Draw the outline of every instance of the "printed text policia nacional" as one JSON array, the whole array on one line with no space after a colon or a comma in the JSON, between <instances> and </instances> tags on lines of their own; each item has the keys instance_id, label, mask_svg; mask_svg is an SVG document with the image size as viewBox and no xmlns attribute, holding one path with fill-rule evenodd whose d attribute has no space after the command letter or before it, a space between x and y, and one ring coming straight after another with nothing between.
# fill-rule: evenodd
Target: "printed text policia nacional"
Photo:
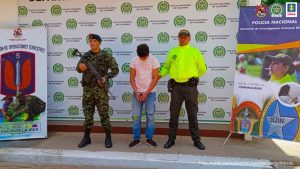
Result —
<instances>
[{"instance_id":1,"label":"printed text policia nacional","mask_svg":"<svg viewBox=\"0 0 300 169\"><path fill-rule=\"evenodd\" d=\"M258 21L256 20L251 22L251 25L258 25L258 27L241 27L240 30L243 31L263 30L284 30L289 29L291 30L296 29L300 29L300 27L297 20L266 20ZM267 26L267 27L260 27L262 26ZM270 25L275 25L277 26L272 26ZM268 25L271 26L269 27L268 26ZM283 26L280 26L281 25Z\"/></svg>"},{"instance_id":2,"label":"printed text policia nacional","mask_svg":"<svg viewBox=\"0 0 300 169\"><path fill-rule=\"evenodd\" d=\"M266 20L264 21L252 21L252 25L257 25L272 24L296 24L298 23L297 20L274 20L268 21L270 20Z\"/></svg>"}]
</instances>

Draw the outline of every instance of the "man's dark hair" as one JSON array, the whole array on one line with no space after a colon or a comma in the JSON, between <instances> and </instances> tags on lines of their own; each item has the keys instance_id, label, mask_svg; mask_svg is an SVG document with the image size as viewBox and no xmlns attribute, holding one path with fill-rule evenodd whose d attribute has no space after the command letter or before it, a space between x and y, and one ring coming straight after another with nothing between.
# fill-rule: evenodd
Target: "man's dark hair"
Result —
<instances>
[{"instance_id":1,"label":"man's dark hair","mask_svg":"<svg viewBox=\"0 0 300 169\"><path fill-rule=\"evenodd\" d=\"M282 86L280 90L278 95L281 96L288 96L289 95L290 87L289 85L285 85L283 86Z\"/></svg>"},{"instance_id":2,"label":"man's dark hair","mask_svg":"<svg viewBox=\"0 0 300 169\"><path fill-rule=\"evenodd\" d=\"M147 44L141 44L137 46L137 55L140 57L145 57L149 55L149 48Z\"/></svg>"}]
</instances>

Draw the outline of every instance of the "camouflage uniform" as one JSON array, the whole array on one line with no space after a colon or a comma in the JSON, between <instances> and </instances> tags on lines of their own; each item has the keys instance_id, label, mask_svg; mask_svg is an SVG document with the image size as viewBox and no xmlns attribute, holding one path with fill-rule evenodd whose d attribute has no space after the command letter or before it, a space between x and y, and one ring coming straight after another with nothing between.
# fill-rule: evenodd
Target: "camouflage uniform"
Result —
<instances>
[{"instance_id":1,"label":"camouflage uniform","mask_svg":"<svg viewBox=\"0 0 300 169\"><path fill-rule=\"evenodd\" d=\"M100 75L101 77L105 77L106 81L105 87L102 87L97 84L96 79L90 71L83 72L82 81L81 81L83 88L83 97L82 102L83 110L85 118L84 128L89 129L93 126L93 118L95 110L95 106L96 106L101 119L102 128L110 130L111 126L110 122L110 118L108 112L109 107L108 100L109 102L108 93L108 79L115 77L119 73L118 65L115 60L113 56L106 52L102 50L96 54L90 51L84 54L84 56L89 58L89 61L94 67ZM80 73L82 73L79 68L79 63L83 63L82 59L78 62L76 70ZM107 69L111 69L110 73Z\"/></svg>"},{"instance_id":2,"label":"camouflage uniform","mask_svg":"<svg viewBox=\"0 0 300 169\"><path fill-rule=\"evenodd\" d=\"M32 95L30 95L24 96L23 94L22 98L18 96L17 97L16 102L14 106L15 113L14 117L15 116L20 113L22 113L27 114L28 118L23 120L27 121L32 121L34 120L34 116L38 115L43 112L44 112L46 107L46 103L42 100L36 96ZM14 118L13 116L12 118ZM8 115L9 117L9 114Z\"/></svg>"}]
</instances>

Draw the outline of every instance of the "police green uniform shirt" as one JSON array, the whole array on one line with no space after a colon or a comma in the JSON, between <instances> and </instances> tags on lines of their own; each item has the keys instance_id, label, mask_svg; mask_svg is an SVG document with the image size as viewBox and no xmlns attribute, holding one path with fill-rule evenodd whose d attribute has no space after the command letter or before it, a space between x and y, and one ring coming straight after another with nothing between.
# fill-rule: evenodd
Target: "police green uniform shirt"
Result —
<instances>
[{"instance_id":1,"label":"police green uniform shirt","mask_svg":"<svg viewBox=\"0 0 300 169\"><path fill-rule=\"evenodd\" d=\"M190 79L189 78L202 76L207 70L204 58L200 51L196 48L193 47L188 44L189 45L182 46L178 46L174 48L171 49L168 55L167 59L165 63L162 67L160 73L161 76L163 77L170 73L170 77L176 81L177 82L186 82Z\"/></svg>"},{"instance_id":2,"label":"police green uniform shirt","mask_svg":"<svg viewBox=\"0 0 300 169\"><path fill-rule=\"evenodd\" d=\"M286 74L285 76L280 79L276 79L275 77L271 75L271 76L270 80L274 82L276 82L281 84L289 82L292 82L292 78L291 78L290 74Z\"/></svg>"}]
</instances>

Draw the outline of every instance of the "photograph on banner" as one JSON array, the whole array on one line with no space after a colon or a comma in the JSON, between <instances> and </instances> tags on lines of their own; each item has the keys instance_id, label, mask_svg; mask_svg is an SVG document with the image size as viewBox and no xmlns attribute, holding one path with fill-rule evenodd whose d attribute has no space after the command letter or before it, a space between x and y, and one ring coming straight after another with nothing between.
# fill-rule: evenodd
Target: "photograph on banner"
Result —
<instances>
[{"instance_id":1,"label":"photograph on banner","mask_svg":"<svg viewBox=\"0 0 300 169\"><path fill-rule=\"evenodd\" d=\"M47 135L47 115L46 111L47 95L47 76L44 75L47 73L47 54L46 50L47 46L46 39L46 28L12 28L10 29L0 29L1 38L0 39L0 61L1 59L0 69L0 140L20 139L31 138L45 138ZM41 34L45 37L36 37Z\"/></svg>"},{"instance_id":2,"label":"photograph on banner","mask_svg":"<svg viewBox=\"0 0 300 169\"><path fill-rule=\"evenodd\" d=\"M290 107L294 107L300 105L300 86L295 83L287 83L280 87L278 94L279 102L285 106Z\"/></svg>"},{"instance_id":3,"label":"photograph on banner","mask_svg":"<svg viewBox=\"0 0 300 169\"><path fill-rule=\"evenodd\" d=\"M236 63L235 67L234 88L232 108L231 126L230 128L231 132L250 135L260 137L279 139L293 141L300 141L300 106L299 102L300 76L300 35L299 18L284 12L286 10L289 12L300 10L296 3L288 3L285 5L275 3L269 6L262 5L254 7L241 8L240 13ZM289 7L293 5L293 10Z\"/></svg>"},{"instance_id":4,"label":"photograph on banner","mask_svg":"<svg viewBox=\"0 0 300 169\"><path fill-rule=\"evenodd\" d=\"M273 138L295 141L300 141L300 131L299 127L300 111L300 84L299 77L300 73L299 60L300 60L299 53L300 52L299 48L292 48L273 51L266 51L253 53L241 54L237 55L236 66L235 81L233 103L233 113L231 121L231 131L236 133Z\"/></svg>"},{"instance_id":5,"label":"photograph on banner","mask_svg":"<svg viewBox=\"0 0 300 169\"><path fill-rule=\"evenodd\" d=\"M281 84L287 82L295 82L300 83L300 48L290 48L288 49L277 50L269 51L265 51L253 53L239 54L236 59L236 69L238 73L261 78L262 80L275 82Z\"/></svg>"}]
</instances>

